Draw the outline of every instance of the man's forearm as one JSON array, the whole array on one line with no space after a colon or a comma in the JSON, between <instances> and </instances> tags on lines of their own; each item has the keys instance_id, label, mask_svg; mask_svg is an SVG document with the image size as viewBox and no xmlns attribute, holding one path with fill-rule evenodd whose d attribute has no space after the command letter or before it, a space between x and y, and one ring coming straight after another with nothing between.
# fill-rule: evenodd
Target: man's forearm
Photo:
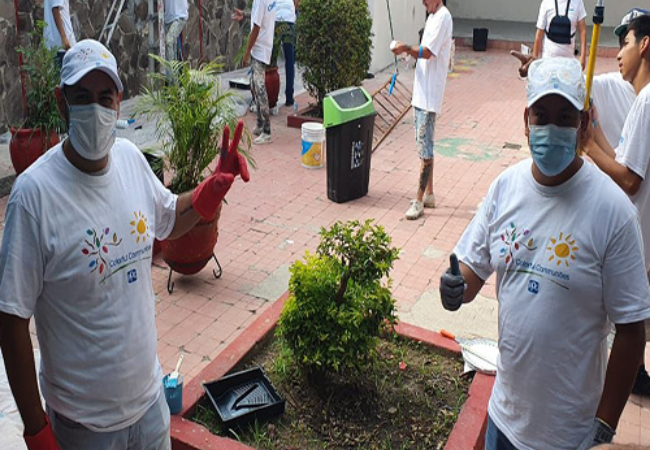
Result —
<instances>
[{"instance_id":1,"label":"man's forearm","mask_svg":"<svg viewBox=\"0 0 650 450\"><path fill-rule=\"evenodd\" d=\"M463 303L468 303L474 300L478 293L484 285L484 280L478 277L470 267L463 263L460 263L460 269L464 279L467 286L464 293Z\"/></svg>"},{"instance_id":2,"label":"man's forearm","mask_svg":"<svg viewBox=\"0 0 650 450\"><path fill-rule=\"evenodd\" d=\"M579 22L579 31L581 46L581 51L580 55L582 60L584 57L585 61L587 57L587 33L585 20L583 18L583 20Z\"/></svg>"},{"instance_id":3,"label":"man's forearm","mask_svg":"<svg viewBox=\"0 0 650 450\"><path fill-rule=\"evenodd\" d=\"M534 58L539 58L541 54L543 42L544 32L544 30L537 29L536 35L533 48L533 54Z\"/></svg>"},{"instance_id":4,"label":"man's forearm","mask_svg":"<svg viewBox=\"0 0 650 450\"><path fill-rule=\"evenodd\" d=\"M192 192L182 194L178 197L176 205L176 214L174 227L167 239L172 240L179 238L185 234L197 224L202 217L194 210L192 203Z\"/></svg>"},{"instance_id":5,"label":"man's forearm","mask_svg":"<svg viewBox=\"0 0 650 450\"><path fill-rule=\"evenodd\" d=\"M632 196L636 194L641 185L642 179L632 172L626 166L619 163L613 157L609 155L595 142L591 141L587 146L587 152L589 156L599 168L609 176L627 195Z\"/></svg>"},{"instance_id":6,"label":"man's forearm","mask_svg":"<svg viewBox=\"0 0 650 450\"><path fill-rule=\"evenodd\" d=\"M61 36L61 40L63 47L67 50L70 46L68 38L66 33L65 28L61 14L61 7L56 7L52 9L53 17L58 31L60 36Z\"/></svg>"},{"instance_id":7,"label":"man's forearm","mask_svg":"<svg viewBox=\"0 0 650 450\"><path fill-rule=\"evenodd\" d=\"M616 325L616 333L607 368L604 387L597 413L597 417L604 421L613 428L617 427L619 419L624 408L632 388L645 347L645 331L643 322L637 322L632 324Z\"/></svg>"},{"instance_id":8,"label":"man's forearm","mask_svg":"<svg viewBox=\"0 0 650 450\"><path fill-rule=\"evenodd\" d=\"M259 35L260 29L259 25L254 25L254 26L249 36L249 39L246 51L246 54L250 55L251 51L257 40Z\"/></svg>"},{"instance_id":9,"label":"man's forearm","mask_svg":"<svg viewBox=\"0 0 650 450\"><path fill-rule=\"evenodd\" d=\"M33 351L29 330L29 320L6 314L0 312L0 341L8 379L17 406L25 427L25 434L32 436L44 428L46 424L45 413L42 407L36 376Z\"/></svg>"},{"instance_id":10,"label":"man's forearm","mask_svg":"<svg viewBox=\"0 0 650 450\"><path fill-rule=\"evenodd\" d=\"M409 46L407 45L404 50L404 54L405 53L416 59L426 59L435 58L435 56L427 47L421 46Z\"/></svg>"}]
</instances>

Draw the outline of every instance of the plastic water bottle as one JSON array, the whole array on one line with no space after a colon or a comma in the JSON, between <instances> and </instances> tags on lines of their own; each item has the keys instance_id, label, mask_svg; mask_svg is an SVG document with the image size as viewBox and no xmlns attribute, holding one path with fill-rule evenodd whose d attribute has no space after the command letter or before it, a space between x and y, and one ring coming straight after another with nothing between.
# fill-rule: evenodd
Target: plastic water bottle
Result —
<instances>
[{"instance_id":1,"label":"plastic water bottle","mask_svg":"<svg viewBox=\"0 0 650 450\"><path fill-rule=\"evenodd\" d=\"M297 114L298 109L298 105L297 101L294 100L293 109L293 115L296 116Z\"/></svg>"},{"instance_id":2,"label":"plastic water bottle","mask_svg":"<svg viewBox=\"0 0 650 450\"><path fill-rule=\"evenodd\" d=\"M133 119L129 119L127 120L121 119L116 121L116 128L121 129L127 129L130 125L134 123L136 121Z\"/></svg>"}]
</instances>

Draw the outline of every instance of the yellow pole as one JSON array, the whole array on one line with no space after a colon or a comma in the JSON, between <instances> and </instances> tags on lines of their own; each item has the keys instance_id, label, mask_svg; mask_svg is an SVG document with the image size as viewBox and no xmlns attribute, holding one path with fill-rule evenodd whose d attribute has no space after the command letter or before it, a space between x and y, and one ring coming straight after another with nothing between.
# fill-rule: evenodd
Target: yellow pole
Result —
<instances>
[{"instance_id":1,"label":"yellow pole","mask_svg":"<svg viewBox=\"0 0 650 450\"><path fill-rule=\"evenodd\" d=\"M586 88L587 94L584 107L587 111L590 106L590 102L593 79L596 63L600 32L601 28L601 24L594 24L591 42L590 53L587 70L586 81Z\"/></svg>"}]
</instances>

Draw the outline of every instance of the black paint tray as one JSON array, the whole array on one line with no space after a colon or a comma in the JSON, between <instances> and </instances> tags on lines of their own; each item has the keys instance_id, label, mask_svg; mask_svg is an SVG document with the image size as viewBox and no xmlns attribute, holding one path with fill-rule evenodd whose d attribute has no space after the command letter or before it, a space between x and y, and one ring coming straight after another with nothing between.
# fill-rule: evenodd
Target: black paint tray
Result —
<instances>
[{"instance_id":1,"label":"black paint tray","mask_svg":"<svg viewBox=\"0 0 650 450\"><path fill-rule=\"evenodd\" d=\"M266 375L261 366L229 375L215 381L203 383L203 387L224 425L229 428L239 427L256 421L263 422L282 414L285 408L285 401L279 394Z\"/></svg>"}]
</instances>

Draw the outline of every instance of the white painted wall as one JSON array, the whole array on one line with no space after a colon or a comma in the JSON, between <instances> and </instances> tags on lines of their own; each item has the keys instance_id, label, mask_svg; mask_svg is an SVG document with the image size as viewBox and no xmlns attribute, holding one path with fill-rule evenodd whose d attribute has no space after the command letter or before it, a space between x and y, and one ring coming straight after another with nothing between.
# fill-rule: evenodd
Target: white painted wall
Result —
<instances>
[{"instance_id":1,"label":"white painted wall","mask_svg":"<svg viewBox=\"0 0 650 450\"><path fill-rule=\"evenodd\" d=\"M536 22L541 0L448 0L447 5L454 17L466 19L500 20L520 22ZM605 26L613 27L619 24L622 17L635 6L648 8L647 0L605 0ZM591 25L596 0L583 0L588 13L587 22Z\"/></svg>"},{"instance_id":2,"label":"white painted wall","mask_svg":"<svg viewBox=\"0 0 650 450\"><path fill-rule=\"evenodd\" d=\"M424 27L426 12L421 0L388 0L390 3L395 39L411 44L416 45L419 39L418 32L420 28ZM373 43L371 72L377 72L394 63L393 53L388 49L391 41L390 25L388 18L388 10L386 0L368 0L370 12L373 19Z\"/></svg>"}]
</instances>

